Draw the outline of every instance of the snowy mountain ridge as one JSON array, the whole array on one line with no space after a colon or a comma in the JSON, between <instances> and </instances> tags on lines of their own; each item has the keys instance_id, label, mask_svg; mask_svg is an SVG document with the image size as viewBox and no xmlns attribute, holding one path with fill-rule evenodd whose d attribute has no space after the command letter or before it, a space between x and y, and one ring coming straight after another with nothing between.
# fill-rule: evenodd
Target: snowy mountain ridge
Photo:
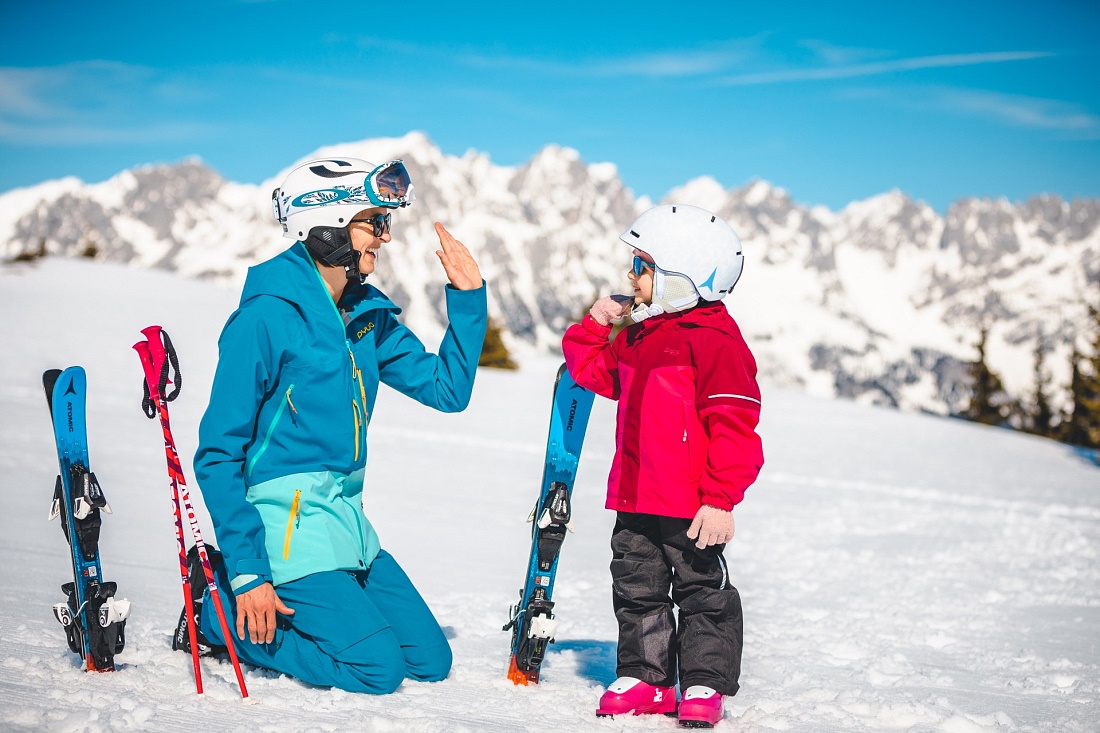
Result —
<instances>
[{"instance_id":1,"label":"snowy mountain ridge","mask_svg":"<svg viewBox=\"0 0 1100 733\"><path fill-rule=\"evenodd\" d=\"M1074 337L1083 345L1087 305L1100 299L1100 200L1038 196L1025 201L962 199L943 215L896 189L834 211L795 203L786 191L760 179L728 191L712 178L700 177L670 191L664 200L704 206L727 219L743 238L747 262L745 276L727 303L757 356L764 381L817 393L946 414L966 403L965 360L973 359L980 327L990 328L987 358L1015 397L1033 393L1035 347L1041 339L1059 405L1069 378L1068 354ZM587 164L575 150L550 144L522 166L497 166L485 152L445 155L422 132L324 147L300 159L347 155L377 162L403 157L416 183L417 204L397 214L393 242L385 247L374 282L404 308L407 321L430 342L445 326L440 286L445 280L434 252L438 245L431 223L442 221L473 251L489 284L490 311L509 330L511 343L522 351L554 349L564 328L602 294L625 290L628 252L617 236L651 201L634 198L610 163ZM98 259L238 284L248 267L288 247L270 213L270 192L293 165L257 186L226 181L195 158L175 165L141 166L91 186L71 177L0 194L0 258L39 251L75 257L93 245Z\"/></svg>"}]
</instances>

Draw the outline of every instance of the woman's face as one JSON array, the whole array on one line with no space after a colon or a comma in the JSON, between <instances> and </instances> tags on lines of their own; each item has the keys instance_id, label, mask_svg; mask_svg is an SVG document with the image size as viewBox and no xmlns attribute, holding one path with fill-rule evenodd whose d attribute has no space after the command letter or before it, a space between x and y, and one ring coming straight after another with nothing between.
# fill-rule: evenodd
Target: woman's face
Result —
<instances>
[{"instance_id":1,"label":"woman's face","mask_svg":"<svg viewBox=\"0 0 1100 733\"><path fill-rule=\"evenodd\" d=\"M360 253L358 268L362 274L367 275L374 272L379 250L382 244L391 241L391 235L387 224L380 236L374 236L375 228L372 220L377 216L386 216L393 210L382 207L373 207L361 211L355 215L348 227L351 238L353 248Z\"/></svg>"},{"instance_id":2,"label":"woman's face","mask_svg":"<svg viewBox=\"0 0 1100 733\"><path fill-rule=\"evenodd\" d=\"M628 273L628 278L632 281L635 304L650 304L652 300L654 271L652 267L644 269L641 274L635 275L632 266ZM652 258L646 253L637 249L633 249L633 255L641 258L647 262L652 263Z\"/></svg>"}]
</instances>

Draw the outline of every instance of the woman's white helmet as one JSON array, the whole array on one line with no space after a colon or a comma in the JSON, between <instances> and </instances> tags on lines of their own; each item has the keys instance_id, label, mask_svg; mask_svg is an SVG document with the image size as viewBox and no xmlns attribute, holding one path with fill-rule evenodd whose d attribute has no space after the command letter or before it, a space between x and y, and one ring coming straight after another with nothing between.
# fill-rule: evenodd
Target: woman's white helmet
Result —
<instances>
[{"instance_id":1,"label":"woman's white helmet","mask_svg":"<svg viewBox=\"0 0 1100 733\"><path fill-rule=\"evenodd\" d=\"M653 207L639 216L619 237L623 242L648 254L660 270L682 276L690 281L701 299L707 301L719 301L731 292L742 273L744 262L741 241L732 228L721 218L704 209L695 206L666 204Z\"/></svg>"},{"instance_id":2,"label":"woman's white helmet","mask_svg":"<svg viewBox=\"0 0 1100 733\"><path fill-rule=\"evenodd\" d=\"M279 188L272 192L273 215L282 224L284 237L305 241L314 227L320 226L338 228L346 227L354 215L365 208L378 207L396 208L409 205L414 199L411 182L402 161L397 160L378 166L361 159L344 158L308 161L292 170Z\"/></svg>"},{"instance_id":3,"label":"woman's white helmet","mask_svg":"<svg viewBox=\"0 0 1100 733\"><path fill-rule=\"evenodd\" d=\"M360 253L353 248L348 226L357 212L374 207L396 208L408 206L414 200L412 183L402 161L397 160L378 166L357 158L312 160L295 168L272 194L273 214L283 228L283 236L301 241L316 260L327 266L343 266L349 280L364 282L366 276L358 270Z\"/></svg>"}]
</instances>

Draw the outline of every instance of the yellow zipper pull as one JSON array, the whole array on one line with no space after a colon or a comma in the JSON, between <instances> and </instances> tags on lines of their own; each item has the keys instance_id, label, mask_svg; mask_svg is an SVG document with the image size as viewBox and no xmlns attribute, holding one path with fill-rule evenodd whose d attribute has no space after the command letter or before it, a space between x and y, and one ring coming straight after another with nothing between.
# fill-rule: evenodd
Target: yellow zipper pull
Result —
<instances>
[{"instance_id":1,"label":"yellow zipper pull","mask_svg":"<svg viewBox=\"0 0 1100 733\"><path fill-rule=\"evenodd\" d=\"M354 460L358 461L360 438L359 440L361 420L358 405L353 398L352 403L355 426L355 443Z\"/></svg>"},{"instance_id":2,"label":"yellow zipper pull","mask_svg":"<svg viewBox=\"0 0 1100 733\"><path fill-rule=\"evenodd\" d=\"M284 543L283 560L288 559L289 555L292 532L300 524L300 502L301 490L296 490L290 511Z\"/></svg>"},{"instance_id":3,"label":"yellow zipper pull","mask_svg":"<svg viewBox=\"0 0 1100 733\"><path fill-rule=\"evenodd\" d=\"M356 369L356 373L359 385L362 408L364 412L364 426L365 428L369 421L369 416L366 410L366 404L365 389L361 374L361 370Z\"/></svg>"}]
</instances>

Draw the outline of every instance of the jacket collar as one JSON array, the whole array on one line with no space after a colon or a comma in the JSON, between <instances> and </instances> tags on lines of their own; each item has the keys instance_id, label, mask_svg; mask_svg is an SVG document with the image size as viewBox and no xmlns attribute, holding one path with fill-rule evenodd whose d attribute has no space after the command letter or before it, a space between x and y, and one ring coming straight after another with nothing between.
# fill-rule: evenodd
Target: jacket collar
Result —
<instances>
[{"instance_id":1,"label":"jacket collar","mask_svg":"<svg viewBox=\"0 0 1100 733\"><path fill-rule=\"evenodd\" d=\"M331 298L317 270L313 259L300 241L296 243L275 257L249 269L241 299L241 305L259 296L269 295L289 302L305 314L331 314L334 309ZM378 289L371 285L350 283L341 300L340 306L353 317L369 310L385 309L399 313L400 309Z\"/></svg>"}]
</instances>

